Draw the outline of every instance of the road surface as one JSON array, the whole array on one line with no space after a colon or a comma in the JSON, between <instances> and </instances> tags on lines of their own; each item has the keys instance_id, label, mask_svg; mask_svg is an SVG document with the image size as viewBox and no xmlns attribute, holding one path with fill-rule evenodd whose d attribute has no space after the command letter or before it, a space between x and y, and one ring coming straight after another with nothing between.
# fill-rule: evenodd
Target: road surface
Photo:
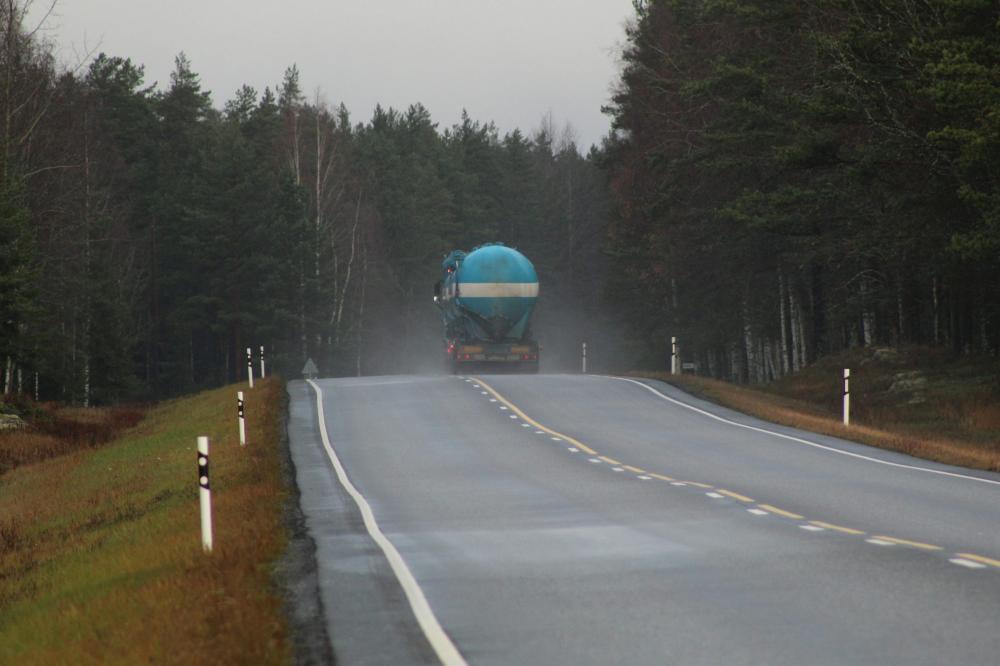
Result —
<instances>
[{"instance_id":1,"label":"road surface","mask_svg":"<svg viewBox=\"0 0 1000 666\"><path fill-rule=\"evenodd\" d=\"M562 375L470 377L406 376L292 382L290 440L309 531L316 541L321 595L333 647L340 664L868 664L1000 664L1000 475L940 465L760 421L695 399L665 384L596 376ZM339 480L335 465L372 513L367 524L357 501Z\"/></svg>"}]
</instances>

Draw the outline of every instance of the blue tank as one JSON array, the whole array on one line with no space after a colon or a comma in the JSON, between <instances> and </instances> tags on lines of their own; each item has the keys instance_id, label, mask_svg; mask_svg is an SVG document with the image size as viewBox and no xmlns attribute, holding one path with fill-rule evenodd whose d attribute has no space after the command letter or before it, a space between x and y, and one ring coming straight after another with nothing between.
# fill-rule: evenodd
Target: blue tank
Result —
<instances>
[{"instance_id":1,"label":"blue tank","mask_svg":"<svg viewBox=\"0 0 1000 666\"><path fill-rule=\"evenodd\" d=\"M481 245L469 253L453 251L442 264L443 278L436 288L436 300L443 310L447 339L465 342L526 342L530 340L530 320L538 295L538 279L533 265L523 254L500 243Z\"/></svg>"}]
</instances>

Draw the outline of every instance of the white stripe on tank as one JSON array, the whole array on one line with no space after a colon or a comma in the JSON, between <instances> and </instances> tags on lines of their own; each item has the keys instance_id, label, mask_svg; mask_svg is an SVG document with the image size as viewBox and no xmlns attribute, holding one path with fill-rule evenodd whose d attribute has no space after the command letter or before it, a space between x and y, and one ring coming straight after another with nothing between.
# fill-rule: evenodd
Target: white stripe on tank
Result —
<instances>
[{"instance_id":1,"label":"white stripe on tank","mask_svg":"<svg viewBox=\"0 0 1000 666\"><path fill-rule=\"evenodd\" d=\"M458 296L467 298L492 297L537 297L539 290L538 282L522 283L485 283L463 282L458 285Z\"/></svg>"}]
</instances>

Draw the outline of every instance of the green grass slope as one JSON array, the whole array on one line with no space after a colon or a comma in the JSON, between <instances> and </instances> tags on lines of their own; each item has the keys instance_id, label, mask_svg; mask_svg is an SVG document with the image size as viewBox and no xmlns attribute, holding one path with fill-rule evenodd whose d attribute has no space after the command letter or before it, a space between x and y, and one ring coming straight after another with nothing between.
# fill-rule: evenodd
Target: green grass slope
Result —
<instances>
[{"instance_id":1,"label":"green grass slope","mask_svg":"<svg viewBox=\"0 0 1000 666\"><path fill-rule=\"evenodd\" d=\"M37 664L122 663L286 663L290 656L280 599L270 574L287 536L280 517L285 494L281 476L280 421L284 393L280 382L268 379L247 393L248 447L238 446L234 386L165 403L151 410L144 421L108 444L17 467L0 478L0 662ZM201 552L195 437L210 435L215 547L211 555Z\"/></svg>"}]
</instances>

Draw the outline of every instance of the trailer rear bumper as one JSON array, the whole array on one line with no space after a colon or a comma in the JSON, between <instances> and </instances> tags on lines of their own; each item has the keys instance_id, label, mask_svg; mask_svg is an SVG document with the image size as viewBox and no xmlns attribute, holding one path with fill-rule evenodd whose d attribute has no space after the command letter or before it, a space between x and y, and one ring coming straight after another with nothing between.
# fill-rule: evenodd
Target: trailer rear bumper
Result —
<instances>
[{"instance_id":1,"label":"trailer rear bumper","mask_svg":"<svg viewBox=\"0 0 1000 666\"><path fill-rule=\"evenodd\" d=\"M503 368L518 369L528 372L537 372L539 357L539 345L535 342L501 343L470 343L448 342L447 352L453 371L457 372L474 367L486 370Z\"/></svg>"}]
</instances>

